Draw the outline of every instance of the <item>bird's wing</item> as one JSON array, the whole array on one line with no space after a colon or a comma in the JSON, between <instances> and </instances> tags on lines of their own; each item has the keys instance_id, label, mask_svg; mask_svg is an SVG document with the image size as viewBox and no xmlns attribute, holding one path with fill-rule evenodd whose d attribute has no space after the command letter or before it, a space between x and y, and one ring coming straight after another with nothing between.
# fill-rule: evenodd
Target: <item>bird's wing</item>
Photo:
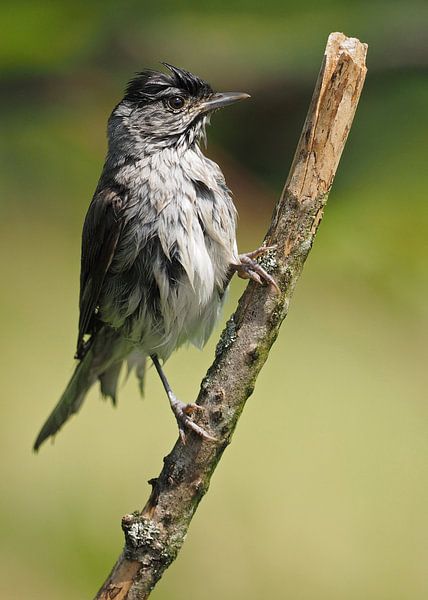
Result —
<instances>
[{"instance_id":1,"label":"bird's wing","mask_svg":"<svg viewBox=\"0 0 428 600\"><path fill-rule=\"evenodd\" d=\"M82 358L85 353L84 335L92 333L92 321L97 308L104 279L113 259L118 241L123 225L122 209L125 203L125 198L116 190L105 188L96 192L88 210L83 227L79 305L80 313L76 358Z\"/></svg>"}]
</instances>

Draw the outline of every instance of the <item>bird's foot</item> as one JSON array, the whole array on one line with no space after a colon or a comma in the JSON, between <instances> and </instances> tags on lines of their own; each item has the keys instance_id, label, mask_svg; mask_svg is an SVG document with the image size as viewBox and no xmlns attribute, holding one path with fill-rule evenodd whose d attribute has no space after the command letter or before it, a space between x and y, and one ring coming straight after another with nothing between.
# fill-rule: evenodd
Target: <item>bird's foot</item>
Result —
<instances>
[{"instance_id":1,"label":"bird's foot","mask_svg":"<svg viewBox=\"0 0 428 600\"><path fill-rule=\"evenodd\" d=\"M171 391L168 395L169 397L171 407L178 423L179 433L182 443L186 444L186 430L191 430L204 439L211 441L217 441L217 439L209 434L200 426L193 421L191 417L198 411L204 411L204 408L194 403L186 404L177 399Z\"/></svg>"},{"instance_id":2,"label":"bird's foot","mask_svg":"<svg viewBox=\"0 0 428 600\"><path fill-rule=\"evenodd\" d=\"M276 248L276 246L262 246L254 251L244 254L239 255L239 263L231 265L232 269L236 272L239 277L245 279L250 279L260 284L266 283L267 285L277 293L281 291L280 290L274 278L255 260L267 252Z\"/></svg>"}]
</instances>

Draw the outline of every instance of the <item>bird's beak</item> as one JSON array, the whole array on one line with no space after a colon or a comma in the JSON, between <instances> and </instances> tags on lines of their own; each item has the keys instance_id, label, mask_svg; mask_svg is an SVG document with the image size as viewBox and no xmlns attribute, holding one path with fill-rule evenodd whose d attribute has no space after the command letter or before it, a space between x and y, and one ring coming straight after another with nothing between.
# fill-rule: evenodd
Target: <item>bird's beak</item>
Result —
<instances>
[{"instance_id":1,"label":"bird's beak","mask_svg":"<svg viewBox=\"0 0 428 600\"><path fill-rule=\"evenodd\" d=\"M228 92L224 93L215 93L210 99L205 101L201 103L200 108L200 112L203 113L222 108L228 105L236 102L242 100L250 98L250 95L246 93L232 92Z\"/></svg>"}]
</instances>

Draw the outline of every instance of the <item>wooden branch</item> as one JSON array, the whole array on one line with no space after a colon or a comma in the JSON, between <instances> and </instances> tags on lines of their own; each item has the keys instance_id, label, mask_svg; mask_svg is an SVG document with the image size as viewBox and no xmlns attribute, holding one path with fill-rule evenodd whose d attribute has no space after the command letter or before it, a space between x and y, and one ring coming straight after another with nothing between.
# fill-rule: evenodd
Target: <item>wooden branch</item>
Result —
<instances>
[{"instance_id":1,"label":"wooden branch","mask_svg":"<svg viewBox=\"0 0 428 600\"><path fill-rule=\"evenodd\" d=\"M164 460L164 466L158 478L151 480L152 492L144 510L123 517L122 526L125 536L125 547L110 575L96 596L97 600L145 600L165 570L175 558L182 545L191 520L202 497L207 492L211 476L231 438L246 401L253 391L256 379L278 334L279 328L287 312L293 291L315 237L355 112L366 74L365 61L367 46L340 33L333 33L329 37L321 69L287 182L275 210L264 244L277 246L267 253L260 262L276 279L281 290L276 296L268 288L249 283L234 314L229 320L217 346L215 360L202 382L197 402L205 409L199 417L201 423L219 442L208 442L191 433L185 446L178 439L172 451Z\"/></svg>"}]
</instances>

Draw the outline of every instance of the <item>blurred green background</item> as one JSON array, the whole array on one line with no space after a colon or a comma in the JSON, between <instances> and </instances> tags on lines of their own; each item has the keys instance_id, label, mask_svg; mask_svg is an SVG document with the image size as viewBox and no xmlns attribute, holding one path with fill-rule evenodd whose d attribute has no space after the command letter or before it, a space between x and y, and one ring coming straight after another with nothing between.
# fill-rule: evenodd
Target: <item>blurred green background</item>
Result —
<instances>
[{"instance_id":1,"label":"blurred green background","mask_svg":"<svg viewBox=\"0 0 428 600\"><path fill-rule=\"evenodd\" d=\"M78 417L35 457L30 450L36 433L62 391L72 371L76 329L81 225L104 160L106 120L132 73L165 60L200 74L220 90L249 91L253 100L215 115L209 134L208 154L222 164L240 212L239 239L241 250L250 250L260 243L292 158L330 31L343 31L369 43L369 75L321 227L279 338L195 518L180 556L152 594L158 600L289 598L295 600L420 600L428 598L428 413L426 365L427 276L428 3L413 0L356 2L337 1L193 2L44 2L31 0L1 5L1 248L2 292L0 298L2 411L0 445L2 465L0 587L1 598L83 599L93 596L122 548L120 516L143 505L149 493L148 479L157 474L178 433L155 372L148 373L145 400L140 401L134 379L123 385L116 411L93 391ZM204 351L181 349L166 366L179 397L192 401L213 354L217 331ZM245 282L235 280L223 317L231 313Z\"/></svg>"}]
</instances>

